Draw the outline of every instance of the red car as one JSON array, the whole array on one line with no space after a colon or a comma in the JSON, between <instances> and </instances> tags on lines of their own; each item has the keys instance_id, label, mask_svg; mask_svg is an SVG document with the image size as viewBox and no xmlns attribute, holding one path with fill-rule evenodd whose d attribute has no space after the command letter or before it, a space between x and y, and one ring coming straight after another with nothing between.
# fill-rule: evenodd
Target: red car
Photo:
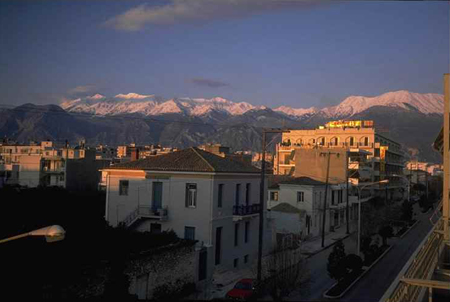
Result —
<instances>
[{"instance_id":1,"label":"red car","mask_svg":"<svg viewBox=\"0 0 450 302\"><path fill-rule=\"evenodd\" d=\"M236 283L233 289L232 289L226 294L226 298L231 300L246 301L254 299L256 299L255 281L252 279L242 279Z\"/></svg>"}]
</instances>

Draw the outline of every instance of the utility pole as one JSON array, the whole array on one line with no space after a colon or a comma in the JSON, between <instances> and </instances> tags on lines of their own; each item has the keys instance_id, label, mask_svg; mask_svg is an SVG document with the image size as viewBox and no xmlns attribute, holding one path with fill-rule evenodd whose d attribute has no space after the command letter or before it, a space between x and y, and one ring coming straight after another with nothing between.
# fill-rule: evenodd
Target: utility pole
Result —
<instances>
[{"instance_id":1,"label":"utility pole","mask_svg":"<svg viewBox=\"0 0 450 302\"><path fill-rule=\"evenodd\" d=\"M258 249L257 272L257 279L260 284L262 277L262 258L263 242L264 220L264 205L267 201L264 199L265 193L265 162L266 140L266 133L286 133L291 131L279 129L262 129L262 154L261 169L260 192L260 196L259 219L259 234Z\"/></svg>"},{"instance_id":2,"label":"utility pole","mask_svg":"<svg viewBox=\"0 0 450 302\"><path fill-rule=\"evenodd\" d=\"M323 211L322 228L322 241L321 246L324 247L325 233L325 229L326 209L327 196L328 188L329 170L330 162L331 152L328 151L328 152L324 154L327 154L327 166L326 175L325 190L323 207Z\"/></svg>"},{"instance_id":3,"label":"utility pole","mask_svg":"<svg viewBox=\"0 0 450 302\"><path fill-rule=\"evenodd\" d=\"M325 191L323 211L322 228L322 247L324 247L325 233L326 210L326 206L328 189L329 179L330 159L331 155L335 155L339 156L339 153L333 152L327 151L329 152L325 152L319 154L324 155L328 157L327 160L326 180L325 185ZM345 164L348 166L348 163Z\"/></svg>"},{"instance_id":4,"label":"utility pole","mask_svg":"<svg viewBox=\"0 0 450 302\"><path fill-rule=\"evenodd\" d=\"M349 187L349 183L348 185L349 179L349 174L348 170L349 162L349 152L347 149L346 154L346 234L350 234L349 227L349 191L348 193Z\"/></svg>"}]
</instances>

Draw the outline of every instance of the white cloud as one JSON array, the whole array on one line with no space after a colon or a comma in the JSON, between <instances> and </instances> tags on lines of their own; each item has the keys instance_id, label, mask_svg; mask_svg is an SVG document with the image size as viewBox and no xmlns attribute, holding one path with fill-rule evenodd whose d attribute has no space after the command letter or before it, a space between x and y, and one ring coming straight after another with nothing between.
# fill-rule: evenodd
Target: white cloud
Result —
<instances>
[{"instance_id":1,"label":"white cloud","mask_svg":"<svg viewBox=\"0 0 450 302\"><path fill-rule=\"evenodd\" d=\"M82 86L78 86L69 90L68 93L71 94L84 94L92 92L96 89L96 86L92 85L86 85Z\"/></svg>"},{"instance_id":2,"label":"white cloud","mask_svg":"<svg viewBox=\"0 0 450 302\"><path fill-rule=\"evenodd\" d=\"M122 31L137 31L143 29L147 24L164 25L183 23L191 23L208 22L219 19L242 18L257 13L282 9L295 8L305 8L321 4L329 3L332 1L312 0L172 0L171 3L163 6L152 6L145 4L140 5L129 10L106 21L103 25Z\"/></svg>"}]
</instances>

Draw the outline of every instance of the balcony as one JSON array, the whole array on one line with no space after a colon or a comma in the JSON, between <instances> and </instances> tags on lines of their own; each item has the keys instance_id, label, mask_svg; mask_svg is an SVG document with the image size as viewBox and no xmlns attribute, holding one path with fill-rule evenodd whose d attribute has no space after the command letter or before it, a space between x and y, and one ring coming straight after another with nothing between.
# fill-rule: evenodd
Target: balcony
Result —
<instances>
[{"instance_id":1,"label":"balcony","mask_svg":"<svg viewBox=\"0 0 450 302\"><path fill-rule=\"evenodd\" d=\"M253 204L251 205L243 205L233 206L233 220L236 221L241 220L246 217L250 217L259 215L260 208L260 204Z\"/></svg>"},{"instance_id":2,"label":"balcony","mask_svg":"<svg viewBox=\"0 0 450 302\"><path fill-rule=\"evenodd\" d=\"M149 206L139 206L125 218L122 222L126 227L131 227L133 224L142 219L150 219L162 221L167 221L168 219L168 211L167 207L159 208L153 208Z\"/></svg>"},{"instance_id":3,"label":"balcony","mask_svg":"<svg viewBox=\"0 0 450 302\"><path fill-rule=\"evenodd\" d=\"M42 166L42 171L49 174L59 174L64 173L64 168L51 168L44 166L43 168Z\"/></svg>"}]
</instances>

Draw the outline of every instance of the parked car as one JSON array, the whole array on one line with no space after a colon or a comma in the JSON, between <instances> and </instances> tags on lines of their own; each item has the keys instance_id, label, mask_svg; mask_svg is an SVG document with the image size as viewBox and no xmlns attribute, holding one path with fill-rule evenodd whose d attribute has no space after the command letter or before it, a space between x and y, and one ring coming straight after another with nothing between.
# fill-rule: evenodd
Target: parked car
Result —
<instances>
[{"instance_id":1,"label":"parked car","mask_svg":"<svg viewBox=\"0 0 450 302\"><path fill-rule=\"evenodd\" d=\"M256 288L256 281L252 279L240 279L235 285L226 295L226 298L230 300L243 301L247 301L255 299L256 300L257 293Z\"/></svg>"}]
</instances>

